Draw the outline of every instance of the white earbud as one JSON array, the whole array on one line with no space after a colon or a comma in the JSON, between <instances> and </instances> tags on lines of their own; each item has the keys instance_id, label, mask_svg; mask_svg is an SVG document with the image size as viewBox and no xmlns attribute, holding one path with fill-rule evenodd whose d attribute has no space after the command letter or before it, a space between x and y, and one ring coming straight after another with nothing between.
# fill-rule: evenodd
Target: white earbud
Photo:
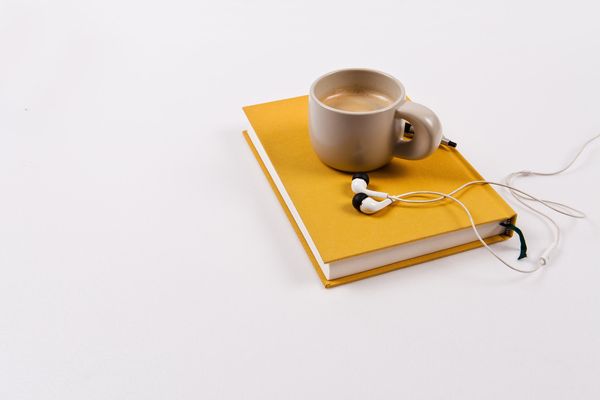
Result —
<instances>
[{"instance_id":1,"label":"white earbud","mask_svg":"<svg viewBox=\"0 0 600 400\"><path fill-rule=\"evenodd\" d=\"M370 190L367 188L369 181L369 176L365 173L358 173L353 175L352 179L351 188L354 194L363 193L368 196L386 199L388 198L388 193Z\"/></svg>"},{"instance_id":2,"label":"white earbud","mask_svg":"<svg viewBox=\"0 0 600 400\"><path fill-rule=\"evenodd\" d=\"M385 199L381 201L378 201L368 196L364 193L357 193L353 198L352 203L354 207L359 211L365 214L373 214L381 210L394 202L390 199Z\"/></svg>"}]
</instances>

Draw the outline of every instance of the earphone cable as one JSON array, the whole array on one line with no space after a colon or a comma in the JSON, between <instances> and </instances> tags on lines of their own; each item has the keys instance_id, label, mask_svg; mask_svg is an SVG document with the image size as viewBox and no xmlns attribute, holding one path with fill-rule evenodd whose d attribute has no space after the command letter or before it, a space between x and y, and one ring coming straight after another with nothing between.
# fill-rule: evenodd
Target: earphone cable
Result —
<instances>
[{"instance_id":1,"label":"earphone cable","mask_svg":"<svg viewBox=\"0 0 600 400\"><path fill-rule=\"evenodd\" d=\"M458 199L452 195L433 191L419 191L405 194L408 195L435 195L440 196L434 199L422 200L411 200L396 196L390 196L391 199L396 201L410 203L422 203L435 202L441 199L449 199L457 203L465 212L471 225L473 231L477 238L488 251L498 260L512 270L523 273L532 273L538 270L543 265L539 264L532 269L522 269L511 264L505 260L500 256L487 244L478 231L473 217L470 211L466 205ZM485 181L481 181L478 183L482 183Z\"/></svg>"},{"instance_id":2,"label":"earphone cable","mask_svg":"<svg viewBox=\"0 0 600 400\"><path fill-rule=\"evenodd\" d=\"M524 201L536 202L554 211L573 218L586 218L584 213L570 206L557 202L538 198L513 186L512 182L516 177L533 175L544 176L548 176L557 175L569 169L575 162L587 147L590 144L596 139L600 138L600 133L584 143L578 152L565 167L553 172L516 171L510 174L505 178L505 183L481 180L471 181L464 184L448 193L444 193L435 191L412 191L397 195L387 195L387 198L394 202L413 203L431 203L449 199L457 203L464 210L468 217L472 228L477 238L482 244L492 255L509 268L518 272L525 273L531 273L536 271L542 266L547 264L551 252L558 246L560 239L560 229L558 225L551 217L527 203ZM525 270L514 266L503 259L485 242L477 230L475 222L467 206L455 197L456 194L469 187L477 184L487 184L507 188L514 198L529 209L542 217L551 225L554 236L553 242L541 255L538 263L535 268ZM424 195L434 195L439 197L428 199L408 199L412 197Z\"/></svg>"}]
</instances>

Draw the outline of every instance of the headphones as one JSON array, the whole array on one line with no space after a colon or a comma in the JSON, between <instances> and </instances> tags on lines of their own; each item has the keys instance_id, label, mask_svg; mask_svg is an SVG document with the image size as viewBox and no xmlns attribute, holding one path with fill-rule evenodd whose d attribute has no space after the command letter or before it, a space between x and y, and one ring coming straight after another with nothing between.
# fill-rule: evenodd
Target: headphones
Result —
<instances>
[{"instance_id":1,"label":"headphones","mask_svg":"<svg viewBox=\"0 0 600 400\"><path fill-rule=\"evenodd\" d=\"M392 204L393 200L390 198L388 193L369 190L367 187L370 181L368 174L364 173L358 173L353 175L352 179L351 188L352 192L355 193L352 202L353 207L364 214L373 214ZM385 200L377 201L373 197L382 198Z\"/></svg>"},{"instance_id":2,"label":"headphones","mask_svg":"<svg viewBox=\"0 0 600 400\"><path fill-rule=\"evenodd\" d=\"M370 181L369 176L365 173L357 173L352 176L351 190L355 194L352 200L352 204L355 209L364 214L373 214L378 212L394 203L434 203L443 201L448 199L458 204L465 212L470 220L471 226L477 238L488 251L497 259L512 270L523 273L533 273L543 266L549 263L551 252L559 246L560 232L558 224L549 216L538 209L531 206L530 202L536 202L558 213L574 218L586 218L584 213L572 207L558 202L541 199L513 186L512 181L517 178L535 175L540 176L549 176L561 174L571 167L589 144L600 137L599 133L584 143L578 152L565 167L552 172L537 172L525 170L511 173L505 179L505 183L481 180L470 181L448 193L426 190L413 191L395 195L368 189ZM498 186L508 189L514 199L540 216L550 223L551 229L554 237L552 242L539 257L537 265L528 269L523 269L508 262L498 255L483 239L477 230L475 222L468 207L456 197L458 193L469 187L483 184ZM523 238L517 227L515 231ZM519 259L525 257L523 251ZM430 197L423 200L423 195Z\"/></svg>"}]
</instances>

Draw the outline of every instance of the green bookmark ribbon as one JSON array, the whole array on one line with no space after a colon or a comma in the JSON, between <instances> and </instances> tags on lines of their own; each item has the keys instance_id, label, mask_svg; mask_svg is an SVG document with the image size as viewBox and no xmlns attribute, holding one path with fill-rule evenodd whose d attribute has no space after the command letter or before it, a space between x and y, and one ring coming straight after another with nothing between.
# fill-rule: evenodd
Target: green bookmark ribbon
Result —
<instances>
[{"instance_id":1,"label":"green bookmark ribbon","mask_svg":"<svg viewBox=\"0 0 600 400\"><path fill-rule=\"evenodd\" d=\"M527 247L525 239L523 234L521 230L517 227L511 223L507 223L501 222L500 225L511 231L515 232L518 236L520 241L520 254L518 258L519 260L523 258L527 257Z\"/></svg>"}]
</instances>

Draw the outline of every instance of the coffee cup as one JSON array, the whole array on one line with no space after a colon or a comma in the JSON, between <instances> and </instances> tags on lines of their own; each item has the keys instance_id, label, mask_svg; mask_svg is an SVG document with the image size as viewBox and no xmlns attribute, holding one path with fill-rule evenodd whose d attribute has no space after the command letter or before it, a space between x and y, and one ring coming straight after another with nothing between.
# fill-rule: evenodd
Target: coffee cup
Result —
<instances>
[{"instance_id":1,"label":"coffee cup","mask_svg":"<svg viewBox=\"0 0 600 400\"><path fill-rule=\"evenodd\" d=\"M336 169L349 172L370 171L386 165L395 157L411 160L421 159L430 155L439 147L442 137L441 123L435 113L425 106L408 100L403 85L395 78L385 73L369 69L342 69L323 75L311 85L309 97L309 127L311 143L317 155L325 164ZM403 135L406 122L412 125L414 132L410 140Z\"/></svg>"}]
</instances>

